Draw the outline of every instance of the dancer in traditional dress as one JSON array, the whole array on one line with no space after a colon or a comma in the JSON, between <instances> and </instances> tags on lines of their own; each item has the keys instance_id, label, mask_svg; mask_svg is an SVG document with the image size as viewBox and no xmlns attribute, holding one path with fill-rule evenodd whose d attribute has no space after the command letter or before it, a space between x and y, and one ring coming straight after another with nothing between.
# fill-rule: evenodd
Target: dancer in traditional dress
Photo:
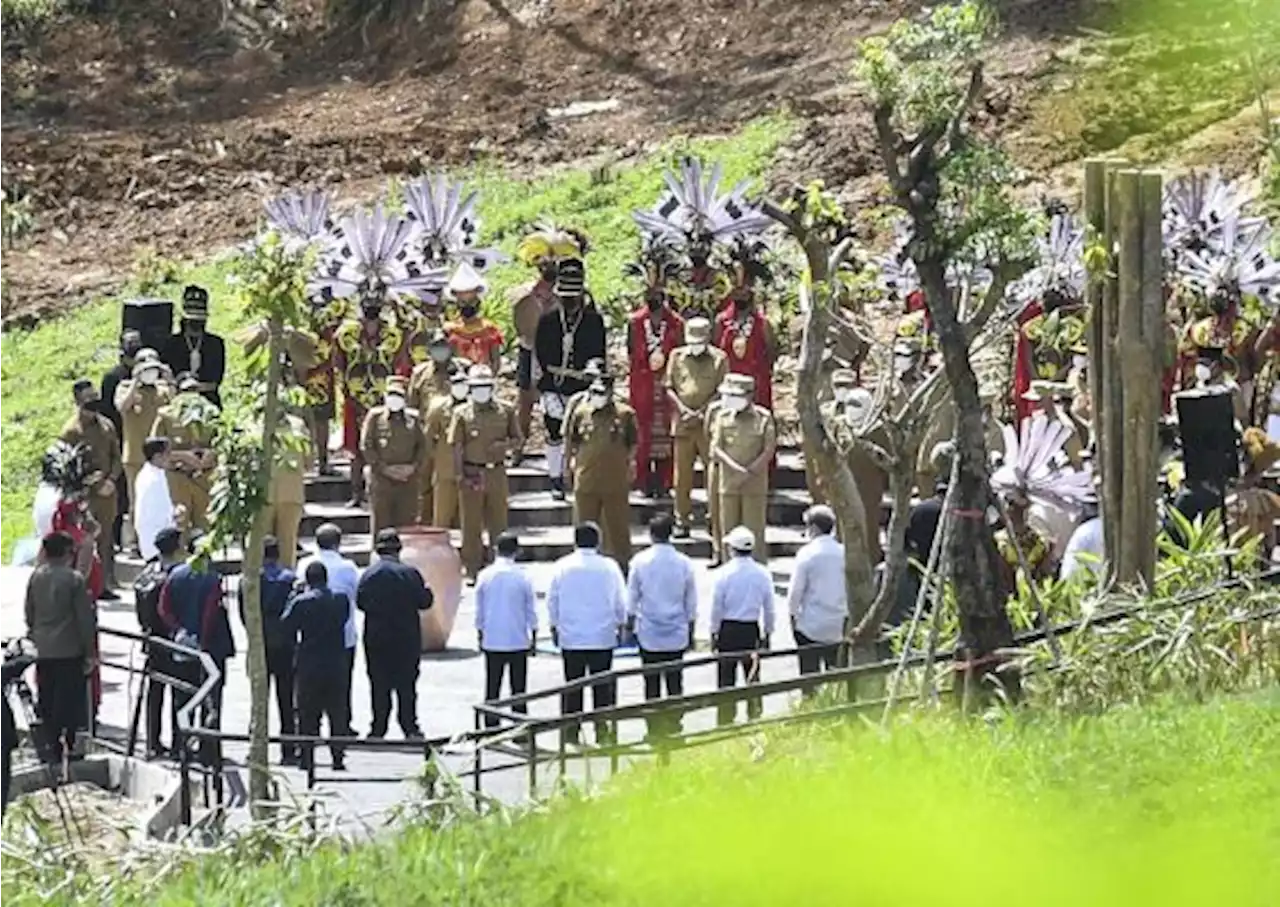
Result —
<instances>
[{"instance_id":1,"label":"dancer in traditional dress","mask_svg":"<svg viewBox=\"0 0 1280 907\"><path fill-rule=\"evenodd\" d=\"M664 495L672 488L673 469L672 415L666 390L667 363L674 349L684 344L684 321L672 310L669 286L679 272L674 246L660 239L651 239L645 242L639 261L628 268L630 273L644 280L644 304L630 315L627 339L629 359L629 401L638 421L638 438L636 449L635 487L654 499Z\"/></svg>"},{"instance_id":2,"label":"dancer in traditional dress","mask_svg":"<svg viewBox=\"0 0 1280 907\"><path fill-rule=\"evenodd\" d=\"M459 318L447 326L447 335L455 355L474 365L485 365L496 375L499 371L504 337L500 328L481 313L481 299L488 285L477 271L465 261L456 269L448 287L449 296L456 307Z\"/></svg>"},{"instance_id":3,"label":"dancer in traditional dress","mask_svg":"<svg viewBox=\"0 0 1280 907\"><path fill-rule=\"evenodd\" d=\"M763 300L758 297L758 284L769 281L770 271L761 258L764 248L761 243L740 239L732 248L729 259L733 272L733 288L713 326L713 343L726 353L729 372L750 376L754 381L754 404L773 412L773 364L777 355L776 338L763 310Z\"/></svg>"}]
</instances>

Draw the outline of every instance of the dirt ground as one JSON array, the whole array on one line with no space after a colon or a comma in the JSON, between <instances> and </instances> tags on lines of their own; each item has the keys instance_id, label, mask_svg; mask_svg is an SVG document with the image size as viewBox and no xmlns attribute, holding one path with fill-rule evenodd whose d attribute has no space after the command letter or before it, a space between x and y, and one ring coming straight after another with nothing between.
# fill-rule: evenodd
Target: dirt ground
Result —
<instances>
[{"instance_id":1,"label":"dirt ground","mask_svg":"<svg viewBox=\"0 0 1280 907\"><path fill-rule=\"evenodd\" d=\"M848 85L855 40L920 5L912 0L705 0L695 5L666 0L445 0L425 25L383 37L370 31L367 50L356 33L318 38L301 6L292 33L265 50L237 50L216 19L217 5L147 0L130 16L68 19L35 43L7 42L4 50L3 161L5 188L31 194L35 228L4 256L4 322L18 326L118 287L146 248L168 257L196 258L225 247L253 230L264 194L303 181L329 186L345 199L370 194L389 176L487 158L533 172L606 151L624 158L675 134L719 134L759 114L786 108L804 124L777 162L776 185L820 175L850 201L875 201L874 163L865 113ZM1016 122L1017 106L1010 100L1044 61L1082 2L1038 3L1035 17L1023 12L1030 0L1014 0L1006 17L1012 26L985 114L994 126ZM614 99L618 109L582 116L556 116L557 107Z\"/></svg>"}]
</instances>

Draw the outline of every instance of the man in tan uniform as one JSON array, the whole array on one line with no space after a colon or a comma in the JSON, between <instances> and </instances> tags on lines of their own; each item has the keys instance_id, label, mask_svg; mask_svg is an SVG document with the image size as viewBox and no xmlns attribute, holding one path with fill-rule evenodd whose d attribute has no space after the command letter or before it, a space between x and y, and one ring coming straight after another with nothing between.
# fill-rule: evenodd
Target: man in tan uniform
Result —
<instances>
[{"instance_id":1,"label":"man in tan uniform","mask_svg":"<svg viewBox=\"0 0 1280 907\"><path fill-rule=\"evenodd\" d=\"M768 494L769 464L776 447L776 426L770 411L751 402L754 392L754 378L740 374L734 384L727 384L722 395L723 401L710 419L709 444L712 456L718 461L719 511L718 518L721 528L745 525L763 542L755 546L755 558L763 563L768 561L768 548L764 541Z\"/></svg>"},{"instance_id":2,"label":"man in tan uniform","mask_svg":"<svg viewBox=\"0 0 1280 907\"><path fill-rule=\"evenodd\" d=\"M268 502L264 517L267 534L275 536L279 543L281 563L292 569L296 564L300 523L305 509L305 474L311 462L309 427L299 416L286 413L279 433L287 436L290 446L286 451L279 451L268 483ZM303 450L295 449L300 445L304 446Z\"/></svg>"},{"instance_id":3,"label":"man in tan uniform","mask_svg":"<svg viewBox=\"0 0 1280 907\"><path fill-rule=\"evenodd\" d=\"M493 373L486 365L474 365L469 373L470 400L455 407L447 440L454 453L461 515L462 541L462 560L472 583L485 563L487 550L481 534L487 529L489 545L493 545L508 525L508 488L505 459L520 446L521 438L517 413L513 408L495 398Z\"/></svg>"},{"instance_id":4,"label":"man in tan uniform","mask_svg":"<svg viewBox=\"0 0 1280 907\"><path fill-rule=\"evenodd\" d=\"M614 398L612 380L602 375L592 381L586 399L576 405L565 423L566 461L572 465L574 480L574 522L578 525L591 521L599 523L602 530L602 551L615 558L625 573L631 554L629 494L635 468L634 456L638 438L638 429L634 408Z\"/></svg>"},{"instance_id":5,"label":"man in tan uniform","mask_svg":"<svg viewBox=\"0 0 1280 907\"><path fill-rule=\"evenodd\" d=\"M89 474L85 483L91 515L101 528L97 536L97 551L104 571L105 587L102 598L112 600L119 598L115 592L114 545L110 529L115 519L117 508L116 484L122 480L123 470L116 432L111 422L96 411L100 397L97 388L88 379L80 379L72 386L77 410L63 428L59 438L71 445L83 445L87 448Z\"/></svg>"},{"instance_id":6,"label":"man in tan uniform","mask_svg":"<svg viewBox=\"0 0 1280 907\"><path fill-rule=\"evenodd\" d=\"M421 418L417 410L408 408L406 400L407 382L402 376L387 377L383 404L371 408L366 415L361 432L360 450L370 469L370 499L372 515L372 533L376 536L380 529L412 525L419 517L419 492L427 460L427 446Z\"/></svg>"},{"instance_id":7,"label":"man in tan uniform","mask_svg":"<svg viewBox=\"0 0 1280 907\"><path fill-rule=\"evenodd\" d=\"M212 448L219 410L200 393L200 383L189 372L179 379L177 396L159 409L151 432L151 436L168 438L170 442L168 481L172 503L185 515L184 527L205 530L209 528L207 515L210 488L217 460Z\"/></svg>"},{"instance_id":8,"label":"man in tan uniform","mask_svg":"<svg viewBox=\"0 0 1280 907\"><path fill-rule=\"evenodd\" d=\"M143 358L143 353L152 352L145 350L139 352L129 379L124 380L117 386L113 403L121 415L122 435L122 463L130 501L136 501L136 479L146 460L143 451L144 443L149 437L159 411L172 397L172 390L165 380L158 356Z\"/></svg>"},{"instance_id":9,"label":"man in tan uniform","mask_svg":"<svg viewBox=\"0 0 1280 907\"><path fill-rule=\"evenodd\" d=\"M449 379L444 392L431 397L424 412L424 429L428 450L428 463L421 503L420 520L422 524L445 528L456 528L458 521L458 489L454 450L447 438L454 412L469 399L470 389L467 378L467 364L455 358L443 371Z\"/></svg>"},{"instance_id":10,"label":"man in tan uniform","mask_svg":"<svg viewBox=\"0 0 1280 907\"><path fill-rule=\"evenodd\" d=\"M854 426L862 423L873 403L870 392L858 387L855 374L851 370L839 369L832 374L830 383L834 399L820 406L823 428L836 450L845 457L861 500L863 511L863 530L872 564L878 562L881 556L879 537L880 517L883 499L888 483L888 476L864 449L855 443ZM881 445L886 442L882 436L872 433L868 439ZM823 489L825 498L830 501L830 495Z\"/></svg>"},{"instance_id":11,"label":"man in tan uniform","mask_svg":"<svg viewBox=\"0 0 1280 907\"><path fill-rule=\"evenodd\" d=\"M454 355L444 330L436 329L428 340L428 359L414 367L408 386L408 405L418 410L425 419L433 398L449 393L450 383L455 362L462 362L465 368L469 364Z\"/></svg>"},{"instance_id":12,"label":"man in tan uniform","mask_svg":"<svg viewBox=\"0 0 1280 907\"><path fill-rule=\"evenodd\" d=\"M719 480L720 467L717 458L710 453L710 427L715 416L720 410L724 395L730 387L737 387L740 383L740 376L733 373L727 373L718 390L716 398L707 405L702 431L708 438L708 456L704 475L705 483L708 529L712 541L711 566L718 566L724 557L719 541L725 530L720 521L719 493L720 489Z\"/></svg>"},{"instance_id":13,"label":"man in tan uniform","mask_svg":"<svg viewBox=\"0 0 1280 907\"><path fill-rule=\"evenodd\" d=\"M707 412L727 374L727 357L722 351L709 345L711 326L707 319L695 316L685 326L686 343L671 352L666 377L667 393L673 407L675 514L675 536L687 538L692 515L692 492L696 460L701 459L705 469L710 462L706 425Z\"/></svg>"}]
</instances>

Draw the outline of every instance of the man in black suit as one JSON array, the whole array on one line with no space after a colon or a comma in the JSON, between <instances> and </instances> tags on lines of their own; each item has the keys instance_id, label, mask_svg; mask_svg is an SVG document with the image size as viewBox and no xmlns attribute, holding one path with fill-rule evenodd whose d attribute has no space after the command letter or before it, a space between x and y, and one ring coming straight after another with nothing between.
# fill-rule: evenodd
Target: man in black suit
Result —
<instances>
[{"instance_id":1,"label":"man in black suit","mask_svg":"<svg viewBox=\"0 0 1280 907\"><path fill-rule=\"evenodd\" d=\"M225 345L222 338L206 330L209 307L209 293L202 287L190 285L184 289L180 331L169 338L160 355L175 376L188 372L197 379L199 393L220 409L222 405L219 388L225 373Z\"/></svg>"}]
</instances>

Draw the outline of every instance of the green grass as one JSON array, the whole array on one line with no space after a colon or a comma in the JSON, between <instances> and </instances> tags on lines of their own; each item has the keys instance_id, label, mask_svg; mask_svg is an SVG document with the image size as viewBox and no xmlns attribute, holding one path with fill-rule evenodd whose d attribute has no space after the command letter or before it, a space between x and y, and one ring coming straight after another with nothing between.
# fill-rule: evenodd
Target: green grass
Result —
<instances>
[{"instance_id":1,"label":"green grass","mask_svg":"<svg viewBox=\"0 0 1280 907\"><path fill-rule=\"evenodd\" d=\"M670 767L634 770L596 798L562 797L531 815L459 820L441 832L417 828L342 853L332 848L254 867L218 858L195 861L156 894L118 898L120 904L178 905L329 904L613 905L942 904L964 907L1005 903L1032 905L1271 905L1280 886L1280 703L1275 695L1192 706L1170 702L1089 719L1047 718L960 724L944 719L916 719L887 734L853 725L832 729L788 730L745 744L676 757ZM35 903L34 895L5 890L7 904Z\"/></svg>"},{"instance_id":2,"label":"green grass","mask_svg":"<svg viewBox=\"0 0 1280 907\"><path fill-rule=\"evenodd\" d=\"M588 258L589 285L598 300L616 314L628 289L621 266L638 251L638 233L630 218L633 209L653 205L662 189L661 170L687 152L723 162L726 184L766 174L775 150L791 129L788 120L770 117L749 123L727 139L673 140L652 156L603 168L568 170L532 180L516 178L493 164L459 174L482 189L481 213L484 243L496 242L511 253L525 226L545 215L585 230L593 242ZM30 508L42 453L72 412L70 382L82 376L97 378L115 362L120 301L107 298L30 331L6 334L0 359L0 407L2 411L0 489L3 524L0 528L0 547L7 562L15 542L31 532ZM157 292L177 299L185 282L202 282L213 293L211 328L227 336L237 325L241 306L226 283L227 263L209 262L186 268ZM489 312L509 331L510 322L504 299L506 289L532 278L529 272L513 262L495 269L490 277ZM242 365L238 349L231 349L229 366L232 385Z\"/></svg>"}]
</instances>

